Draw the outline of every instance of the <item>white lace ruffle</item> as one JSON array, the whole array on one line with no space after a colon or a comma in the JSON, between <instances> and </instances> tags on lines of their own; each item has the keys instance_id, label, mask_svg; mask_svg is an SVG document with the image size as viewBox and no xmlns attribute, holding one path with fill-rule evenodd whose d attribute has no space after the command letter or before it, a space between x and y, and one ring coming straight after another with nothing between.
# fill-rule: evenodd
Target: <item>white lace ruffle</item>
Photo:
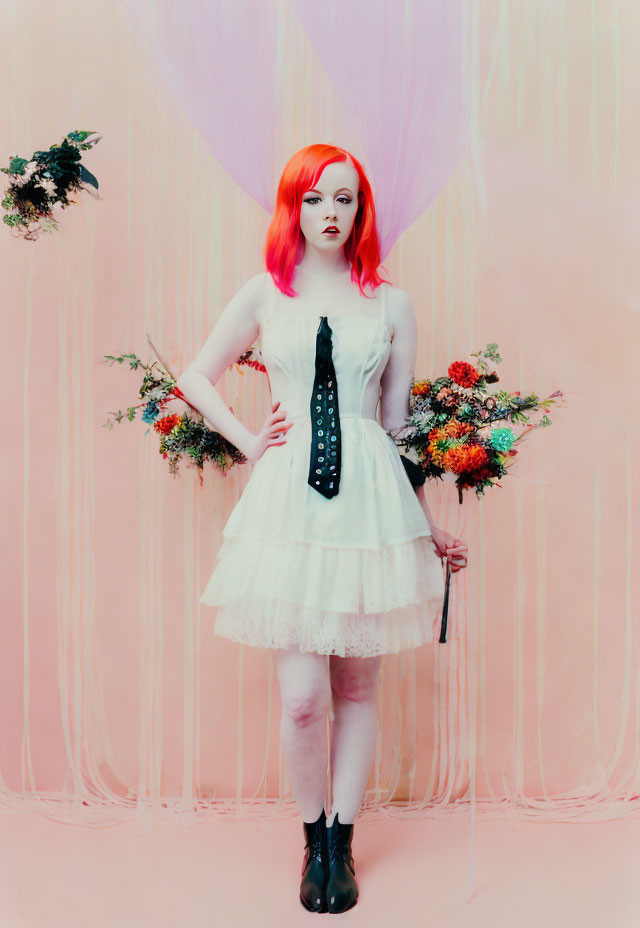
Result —
<instances>
[{"instance_id":1,"label":"white lace ruffle","mask_svg":"<svg viewBox=\"0 0 640 928\"><path fill-rule=\"evenodd\" d=\"M199 601L217 608L214 632L241 643L266 648L285 648L296 643L302 651L363 657L396 652L432 642L439 633L444 594L443 568L430 533L404 541L385 545L377 549L330 546L307 541L281 541L238 535L224 535L215 569Z\"/></svg>"}]
</instances>

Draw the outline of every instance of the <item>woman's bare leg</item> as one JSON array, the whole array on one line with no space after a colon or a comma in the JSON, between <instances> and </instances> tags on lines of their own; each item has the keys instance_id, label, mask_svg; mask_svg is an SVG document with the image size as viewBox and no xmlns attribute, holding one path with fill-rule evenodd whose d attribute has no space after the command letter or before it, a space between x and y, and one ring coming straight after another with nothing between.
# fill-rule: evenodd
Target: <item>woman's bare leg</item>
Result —
<instances>
[{"instance_id":1,"label":"woman's bare leg","mask_svg":"<svg viewBox=\"0 0 640 928\"><path fill-rule=\"evenodd\" d=\"M281 691L282 714L281 719L281 735L292 792L300 808L304 822L316 822L325 806L327 770L327 715L331 691L326 655L321 655L314 652L302 653L296 645L288 649L272 649Z\"/></svg>"},{"instance_id":2,"label":"woman's bare leg","mask_svg":"<svg viewBox=\"0 0 640 928\"><path fill-rule=\"evenodd\" d=\"M378 726L377 685L382 656L365 658L330 655L330 680L333 696L333 711L335 719L331 726L331 751L332 797L331 812L327 824L331 824L339 811L339 821L344 824L352 823L359 809L374 759Z\"/></svg>"}]
</instances>

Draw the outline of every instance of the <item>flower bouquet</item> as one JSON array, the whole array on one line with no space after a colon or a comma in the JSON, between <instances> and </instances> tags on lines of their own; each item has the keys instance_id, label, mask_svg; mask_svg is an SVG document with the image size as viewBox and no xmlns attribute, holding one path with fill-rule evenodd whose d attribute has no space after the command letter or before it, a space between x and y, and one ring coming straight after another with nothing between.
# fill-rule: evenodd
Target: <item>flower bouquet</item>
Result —
<instances>
[{"instance_id":1,"label":"flower bouquet","mask_svg":"<svg viewBox=\"0 0 640 928\"><path fill-rule=\"evenodd\" d=\"M105 355L105 359L110 365L114 363L127 364L132 371L142 368L144 374L138 395L142 402L111 414L104 427L112 430L115 423L133 420L137 417L151 426L159 438L159 453L168 461L169 471L174 476L178 473L180 459L184 458L189 466L197 467L199 474L200 485L203 486L203 470L205 462L210 460L224 476L233 465L244 463L246 458L239 450L219 433L208 427L202 414L187 401L169 367L162 359L147 333L147 340L159 360L145 364L135 354ZM236 365L245 365L264 371L264 365L257 359L258 349L251 348L237 359ZM186 405L194 412L168 412L169 403L177 399Z\"/></svg>"},{"instance_id":2,"label":"flower bouquet","mask_svg":"<svg viewBox=\"0 0 640 928\"><path fill-rule=\"evenodd\" d=\"M552 425L547 414L549 408L563 393L558 390L542 400L535 393L521 398L520 392L495 391L489 395L487 385L498 381L499 377L487 362L499 363L502 359L498 353L498 344L492 343L483 351L474 352L471 356L477 358L475 366L465 361L454 361L449 365L447 374L432 381L424 380L413 381L410 393L410 415L400 429L389 433L396 443L405 447L426 478L442 480L445 472L455 473L459 503L463 502L463 491L474 489L478 497L490 486L502 486L497 480L507 473L517 452L516 446L532 429ZM500 422L521 423L527 425L517 436L508 425L499 426ZM530 415L542 409L545 413L537 423L529 424Z\"/></svg>"},{"instance_id":3,"label":"flower bouquet","mask_svg":"<svg viewBox=\"0 0 640 928\"><path fill-rule=\"evenodd\" d=\"M40 232L48 233L60 227L52 215L53 208L60 203L63 209L75 201L68 198L69 193L78 190L90 191L88 185L98 190L98 180L80 162L82 150L90 149L102 138L87 130L69 132L60 145L51 145L48 151L36 151L30 160L17 156L11 156L9 168L3 166L0 170L12 178L4 193L2 205L7 212L3 217L3 222L26 240L36 241Z\"/></svg>"},{"instance_id":4,"label":"flower bouquet","mask_svg":"<svg viewBox=\"0 0 640 928\"><path fill-rule=\"evenodd\" d=\"M398 446L403 446L409 454L403 455L403 463L413 486L421 485L427 479L442 479L446 472L455 473L459 504L463 504L463 491L473 489L478 497L490 486L501 486L498 480L506 473L517 453L516 445L534 428L551 425L551 420L546 414L563 392L556 391L543 400L532 394L522 398L519 392L497 391L489 395L487 385L499 381L497 373L487 362L501 362L497 344L491 343L483 350L472 354L477 360L475 366L465 361L454 361L448 366L447 374L432 381L426 380L413 381L410 392L410 414L403 426L388 433ZM445 589L439 643L445 643L446 637L451 570L447 561ZM517 436L508 425L497 425L505 421L526 425ZM529 424L529 416L542 408L545 413L537 423Z\"/></svg>"}]
</instances>

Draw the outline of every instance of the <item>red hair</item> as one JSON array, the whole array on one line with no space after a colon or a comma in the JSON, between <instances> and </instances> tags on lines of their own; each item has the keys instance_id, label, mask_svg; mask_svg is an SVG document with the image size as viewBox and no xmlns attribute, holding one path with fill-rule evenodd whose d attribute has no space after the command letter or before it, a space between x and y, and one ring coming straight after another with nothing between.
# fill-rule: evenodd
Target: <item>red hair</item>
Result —
<instances>
[{"instance_id":1,"label":"red hair","mask_svg":"<svg viewBox=\"0 0 640 928\"><path fill-rule=\"evenodd\" d=\"M286 164L279 183L275 210L267 233L264 252L266 267L278 288L287 296L298 296L290 284L297 264L304 254L305 240L300 225L301 202L305 192L313 188L326 166L334 162L347 162L353 166L359 176L358 206L351 234L343 247L345 257L351 265L351 280L357 283L364 296L363 286L370 284L375 290L383 281L376 271L381 262L373 196L369 182L360 163L348 151L333 145L319 143L305 147L294 154Z\"/></svg>"}]
</instances>

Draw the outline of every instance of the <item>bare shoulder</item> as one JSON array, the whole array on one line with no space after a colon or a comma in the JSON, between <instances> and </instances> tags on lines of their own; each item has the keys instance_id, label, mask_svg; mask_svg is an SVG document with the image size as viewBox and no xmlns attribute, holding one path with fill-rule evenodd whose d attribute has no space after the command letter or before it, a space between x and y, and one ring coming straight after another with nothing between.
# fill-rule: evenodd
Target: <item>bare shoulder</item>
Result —
<instances>
[{"instance_id":1,"label":"bare shoulder","mask_svg":"<svg viewBox=\"0 0 640 928\"><path fill-rule=\"evenodd\" d=\"M267 285L272 280L269 271L263 271L254 275L246 282L245 286L253 288L256 291L262 293Z\"/></svg>"},{"instance_id":2,"label":"bare shoulder","mask_svg":"<svg viewBox=\"0 0 640 928\"><path fill-rule=\"evenodd\" d=\"M388 284L382 284L387 288L388 298L388 306L393 312L404 313L411 312L412 308L411 299L407 291L401 288Z\"/></svg>"},{"instance_id":3,"label":"bare shoulder","mask_svg":"<svg viewBox=\"0 0 640 928\"><path fill-rule=\"evenodd\" d=\"M268 271L264 271L253 276L246 284L250 297L253 309L253 317L257 326L262 329L265 313L271 299L275 284L271 275Z\"/></svg>"},{"instance_id":4,"label":"bare shoulder","mask_svg":"<svg viewBox=\"0 0 640 928\"><path fill-rule=\"evenodd\" d=\"M386 288L387 308L387 317L393 331L394 337L397 331L407 331L411 332L415 323L415 315L413 305L410 297L407 291L401 288L384 282L381 286Z\"/></svg>"},{"instance_id":5,"label":"bare shoulder","mask_svg":"<svg viewBox=\"0 0 640 928\"><path fill-rule=\"evenodd\" d=\"M253 328L257 331L260 318L260 311L265 299L267 282L266 278L270 276L266 272L256 274L246 280L227 303L219 317L216 325L230 323L236 326L243 326Z\"/></svg>"},{"instance_id":6,"label":"bare shoulder","mask_svg":"<svg viewBox=\"0 0 640 928\"><path fill-rule=\"evenodd\" d=\"M237 292L232 301L240 313L251 318L253 321L258 322L260 310L264 302L267 292L267 286L271 283L270 274L267 272L261 272L254 275L247 280Z\"/></svg>"}]
</instances>

